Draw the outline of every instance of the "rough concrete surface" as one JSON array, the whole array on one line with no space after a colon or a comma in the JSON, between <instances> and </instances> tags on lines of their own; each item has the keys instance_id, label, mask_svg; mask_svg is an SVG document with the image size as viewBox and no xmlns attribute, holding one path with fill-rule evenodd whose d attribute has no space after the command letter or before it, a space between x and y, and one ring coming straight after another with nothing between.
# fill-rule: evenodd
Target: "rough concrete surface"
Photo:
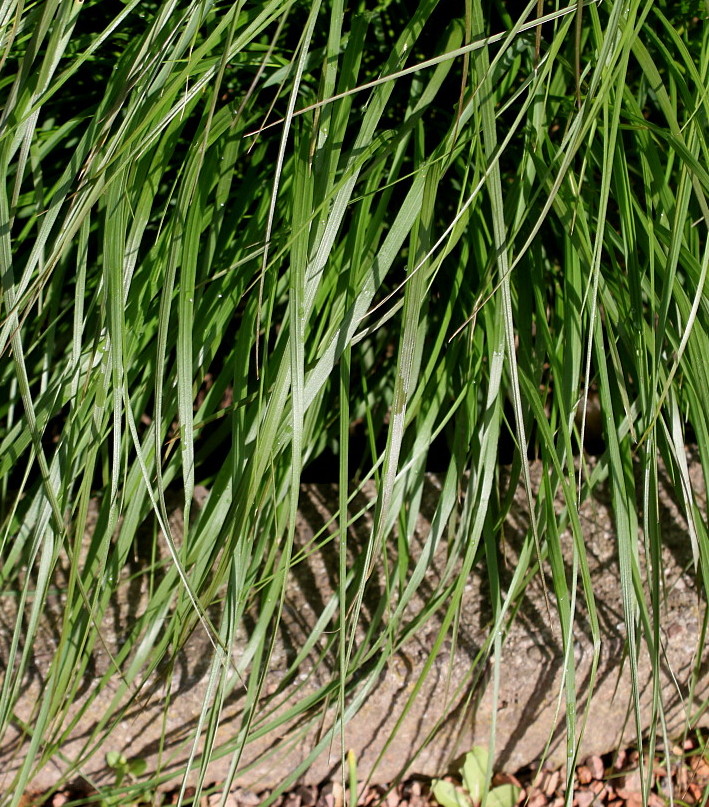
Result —
<instances>
[{"instance_id":1,"label":"rough concrete surface","mask_svg":"<svg viewBox=\"0 0 709 807\"><path fill-rule=\"evenodd\" d=\"M491 663L473 669L473 661L487 638L489 609L484 579L475 572L466 588L457 642L445 644L397 731L396 740L385 748L430 655L438 627L432 623L417 630L387 666L346 731L346 744L356 752L361 779L371 773L373 782L390 782L408 762L410 772L439 776L474 743L487 743L494 718L497 765L513 770L538 760L551 737L548 755L553 764L566 761L564 702L559 697L564 654L553 602L547 607L541 585L533 583L524 593L517 617L502 646L498 697L495 703ZM115 696L133 700L101 749L78 772L96 782L111 782L102 751L116 750L156 767L162 738L161 770L174 776L189 753L190 744L208 688L210 646L198 629L180 654L169 688L164 676L153 676L149 686L137 693L120 694L118 680L103 689L83 716L79 713L108 663L99 650L91 668L93 677L77 696L73 713L80 716L63 744L62 755L49 761L33 781L37 787L50 787L69 761L76 760ZM625 719L632 698L615 537L609 503L601 494L582 505L581 518L600 621L601 643L595 687L589 704L589 680L594 649L584 608L579 602L574 631L579 721L589 707L580 754L604 753L634 738L634 718ZM667 485L663 486L660 507L665 543L663 561L666 583L661 616L662 665L661 688L670 735L684 726L687 718L709 694L706 650L696 657L704 606L694 580L686 523ZM264 700L255 715L256 725L270 708L285 710L292 698L314 690L327 674L327 664L317 668L310 659L303 662L301 675L280 693L279 684L296 647L301 647L331 592L328 570L334 559L314 553L295 569L288 591L282 629L263 690L276 700ZM320 723L269 733L250 742L241 761L236 782L255 791L276 785L303 763L320 734ZM15 731L0 739L0 788L5 788L26 755L28 746L17 727L31 718L32 708L46 682L57 634L51 623L58 615L49 613L39 644L33 648L33 673L22 691L15 710ZM336 507L337 491L331 486L303 485L298 540L304 546ZM506 540L504 550L509 576L529 521L520 490L505 528ZM103 626L105 648L116 648L141 595L132 590L115 607ZM241 687L236 686L225 702L216 743L232 740L240 728L246 698ZM317 758L300 779L314 784L336 773L339 747L336 741ZM638 659L644 726L649 724L652 695L651 669L646 651ZM441 481L429 475L416 537L424 541ZM7 657L14 617L5 598L0 604L0 660ZM417 595L424 601L445 560L445 551L435 557ZM206 781L219 781L229 770L231 755L211 760ZM691 472L695 492L706 501L701 469L693 462ZM434 739L417 753L436 722L443 721ZM565 535L566 564L571 562L571 536ZM689 686L694 669L700 670L690 702ZM249 630L243 625L241 634L246 642Z\"/></svg>"}]
</instances>

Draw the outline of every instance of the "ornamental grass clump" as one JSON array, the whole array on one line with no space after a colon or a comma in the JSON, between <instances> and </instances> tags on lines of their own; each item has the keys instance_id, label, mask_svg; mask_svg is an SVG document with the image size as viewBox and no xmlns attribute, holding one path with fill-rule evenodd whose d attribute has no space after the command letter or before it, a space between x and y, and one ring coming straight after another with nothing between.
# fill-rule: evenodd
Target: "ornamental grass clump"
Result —
<instances>
[{"instance_id":1,"label":"ornamental grass clump","mask_svg":"<svg viewBox=\"0 0 709 807\"><path fill-rule=\"evenodd\" d=\"M378 491L367 543L348 556L348 518L338 519L337 549L336 592L310 638L337 659L326 686L291 704L291 716L322 727L322 741L291 778L334 740L411 628L410 601L436 548L447 542L451 569L415 618L417 627L438 619L436 649L459 629L456 617L471 568L482 562L490 585L490 659L497 660L516 594L541 573L567 651L581 605L598 654L598 615L578 508L602 482L612 498L629 666L645 644L660 669L663 534L657 515L658 473L663 466L689 525L694 570L705 598L709 550L705 518L688 478L685 443L695 442L705 475L709 467L707 336L709 38L705 4L637 0L559 3L412 0L265 2L10 0L0 10L0 282L0 549L3 598L17 610L2 660L0 737L8 736L43 614L65 566L55 649L32 720L19 728L26 741L16 776L1 803L16 806L37 769L57 755L79 716L69 712L101 640L100 627L125 574L138 575L150 599L88 697L115 686L117 707L99 722L66 776L92 754L105 754L126 693L139 693L153 672L167 669L192 631L202 631L211 641L210 699L186 746L203 734L207 753L193 757L199 798L212 754L232 754L232 780L245 745L283 720L257 708L292 567L300 480L321 459L338 487L341 514L360 487L372 479ZM500 493L500 460L510 461L510 490L521 480L529 500L530 528L510 583L503 581L496 552L510 499ZM442 446L441 489L426 556L414 560L409 552L431 444ZM212 747L222 701L238 683L245 693L244 721L227 748ZM385 568L388 588L362 643L355 640L374 565ZM565 706L570 761L580 725L573 652L565 652ZM601 412L600 455L591 469L584 461L588 400ZM172 533L166 500L179 495L187 527L181 541ZM573 539L573 569L561 562L561 532L568 527ZM542 463L542 489L532 495L530 456ZM236 630L249 614L249 642L237 648ZM192 505L194 491L210 493L199 513ZM365 436L362 451L349 447L355 428ZM653 721L662 726L662 702L657 695ZM157 771L147 773L146 790L161 780Z\"/></svg>"}]
</instances>

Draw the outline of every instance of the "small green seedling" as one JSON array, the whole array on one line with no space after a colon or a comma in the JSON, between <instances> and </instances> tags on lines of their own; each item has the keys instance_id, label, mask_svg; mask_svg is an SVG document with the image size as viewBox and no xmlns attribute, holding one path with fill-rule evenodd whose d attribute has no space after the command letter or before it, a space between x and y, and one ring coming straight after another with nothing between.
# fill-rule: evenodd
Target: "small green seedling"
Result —
<instances>
[{"instance_id":1,"label":"small green seedling","mask_svg":"<svg viewBox=\"0 0 709 807\"><path fill-rule=\"evenodd\" d=\"M126 778L131 782L135 782L138 777L145 773L147 766L146 760L139 758L129 759L119 752L115 751L108 751L105 756L106 764L115 773L115 787L118 789ZM103 803L102 807L116 807L120 804L126 804L125 795L117 795L102 798ZM130 804L136 802L127 802Z\"/></svg>"},{"instance_id":2,"label":"small green seedling","mask_svg":"<svg viewBox=\"0 0 709 807\"><path fill-rule=\"evenodd\" d=\"M481 746L475 746L466 756L460 771L462 779L462 788L447 781L435 779L432 784L432 790L435 798L442 807L478 807L482 804L488 772L488 752L486 748ZM520 792L519 788L511 784L504 784L488 790L485 802L486 807L513 807L516 803Z\"/></svg>"},{"instance_id":3,"label":"small green seedling","mask_svg":"<svg viewBox=\"0 0 709 807\"><path fill-rule=\"evenodd\" d=\"M108 751L105 757L107 766L113 770L116 776L116 786L120 786L126 776L133 781L145 772L147 765L146 760L140 758L128 759L122 754L116 751Z\"/></svg>"}]
</instances>

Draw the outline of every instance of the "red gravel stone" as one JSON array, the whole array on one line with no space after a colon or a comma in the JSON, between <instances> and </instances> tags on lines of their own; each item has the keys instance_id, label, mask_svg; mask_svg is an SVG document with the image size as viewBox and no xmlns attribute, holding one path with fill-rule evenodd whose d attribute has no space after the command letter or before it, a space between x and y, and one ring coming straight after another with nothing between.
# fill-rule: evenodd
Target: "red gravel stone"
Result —
<instances>
[{"instance_id":1,"label":"red gravel stone","mask_svg":"<svg viewBox=\"0 0 709 807\"><path fill-rule=\"evenodd\" d=\"M595 755L587 757L585 764L591 771L593 778L597 780L602 780L605 774L605 767L600 756Z\"/></svg>"}]
</instances>

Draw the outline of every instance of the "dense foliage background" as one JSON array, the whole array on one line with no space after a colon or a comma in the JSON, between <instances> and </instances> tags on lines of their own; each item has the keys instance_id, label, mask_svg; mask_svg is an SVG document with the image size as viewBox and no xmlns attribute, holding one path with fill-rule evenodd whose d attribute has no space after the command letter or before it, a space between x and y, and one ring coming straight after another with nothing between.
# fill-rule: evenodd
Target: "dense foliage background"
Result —
<instances>
[{"instance_id":1,"label":"dense foliage background","mask_svg":"<svg viewBox=\"0 0 709 807\"><path fill-rule=\"evenodd\" d=\"M340 519L338 593L316 631L340 659L336 681L316 699L296 707L315 717L328 696L344 700L373 681L405 635L436 613L444 617L437 647L450 629L472 564L487 564L495 643L519 588L542 567L568 642L575 618L568 591L574 587L598 630L577 504L604 480L612 493L631 667L637 644L646 641L660 664L657 637L662 568L651 562L649 597L639 580L639 543L656 562L663 539L656 515L658 464L664 462L688 518L696 572L706 593L709 538L686 472L685 442L696 442L705 472L709 470L708 249L709 48L706 3L616 0L595 3L405 0L227 2L14 0L0 7L0 266L3 310L0 328L0 491L2 590L21 605L0 694L0 733L9 725L57 562L70 558L60 641L31 732L32 746L8 801L16 804L35 767L61 747L64 713L79 687L122 570L138 556L152 596L115 662L125 686L136 686L175 652L197 623L214 638L213 674L222 683L243 676L252 706L257 702L291 564L300 478L339 482L342 512L359 484L372 477L379 489L369 544L354 561L347 556L347 518ZM407 551L427 466L442 473L443 487L431 542L448 541L452 572L413 624L402 616L427 560L413 562ZM509 592L501 588L496 558L499 529L511 500L498 485L501 461L530 488L528 458L540 458L545 474L526 548ZM351 644L374 561L389 568L392 591L363 644ZM165 491L177 491L188 515L196 483L211 493L179 547L169 537ZM227 659L236 626L246 612L259 614L236 674ZM560 535L567 523L574 535L578 579L560 563ZM168 534L170 559L157 562L158 526ZM581 460L583 443L600 456L591 474ZM98 522L85 538L90 500L99 501ZM247 742L255 715L247 713L236 746ZM562 517L549 504L561 492L566 506ZM214 623L209 607L222 598L221 618ZM86 748L94 753L109 717ZM570 685L568 727L576 725Z\"/></svg>"}]
</instances>

